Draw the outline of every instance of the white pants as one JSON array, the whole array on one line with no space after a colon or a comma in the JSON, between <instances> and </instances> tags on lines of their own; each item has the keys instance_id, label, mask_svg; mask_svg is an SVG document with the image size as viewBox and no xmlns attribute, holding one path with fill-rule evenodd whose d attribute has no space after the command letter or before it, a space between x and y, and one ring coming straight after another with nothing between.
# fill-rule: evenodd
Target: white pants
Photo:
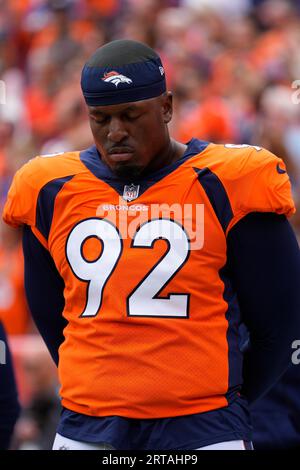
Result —
<instances>
[{"instance_id":1,"label":"white pants","mask_svg":"<svg viewBox=\"0 0 300 470\"><path fill-rule=\"evenodd\" d=\"M96 444L94 443L89 443L73 440L63 436L57 433L54 442L53 446L53 450L114 450L113 447L105 443ZM244 442L241 440L235 440L233 441L221 442L203 447L198 449L192 449L195 450L246 450Z\"/></svg>"}]
</instances>

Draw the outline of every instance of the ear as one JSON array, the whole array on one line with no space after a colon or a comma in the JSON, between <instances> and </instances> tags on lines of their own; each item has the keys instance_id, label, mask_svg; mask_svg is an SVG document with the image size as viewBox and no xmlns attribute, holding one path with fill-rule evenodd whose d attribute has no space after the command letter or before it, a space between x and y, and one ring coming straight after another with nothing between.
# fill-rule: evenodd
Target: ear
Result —
<instances>
[{"instance_id":1,"label":"ear","mask_svg":"<svg viewBox=\"0 0 300 470\"><path fill-rule=\"evenodd\" d=\"M173 113L173 97L172 92L169 91L162 95L162 106L163 120L165 124L167 124L171 121Z\"/></svg>"}]
</instances>

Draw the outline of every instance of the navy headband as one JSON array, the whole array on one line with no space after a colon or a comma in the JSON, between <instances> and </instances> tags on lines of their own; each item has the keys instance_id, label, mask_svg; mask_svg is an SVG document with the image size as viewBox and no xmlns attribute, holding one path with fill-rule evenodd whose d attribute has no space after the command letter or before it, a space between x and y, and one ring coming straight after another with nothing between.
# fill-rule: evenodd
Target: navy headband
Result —
<instances>
[{"instance_id":1,"label":"navy headband","mask_svg":"<svg viewBox=\"0 0 300 470\"><path fill-rule=\"evenodd\" d=\"M166 91L166 86L165 73L160 58L156 57L148 60L125 64L118 66L109 66L85 65L82 71L81 82L82 91L87 105L92 106L103 106L143 100L155 97L160 95Z\"/></svg>"}]
</instances>

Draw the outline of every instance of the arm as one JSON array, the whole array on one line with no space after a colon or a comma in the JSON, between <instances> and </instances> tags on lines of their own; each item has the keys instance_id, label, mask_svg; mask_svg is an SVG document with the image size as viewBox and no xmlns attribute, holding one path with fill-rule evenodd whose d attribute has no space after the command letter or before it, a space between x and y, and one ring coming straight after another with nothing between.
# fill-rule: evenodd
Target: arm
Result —
<instances>
[{"instance_id":1,"label":"arm","mask_svg":"<svg viewBox=\"0 0 300 470\"><path fill-rule=\"evenodd\" d=\"M237 223L229 233L228 238L228 263L233 283L236 290L241 311L242 319L249 331L250 337L250 348L245 352L244 361L244 383L242 391L251 403L266 393L285 371L291 362L291 356L293 351L291 347L293 341L300 338L300 253L296 238L289 223L284 216L268 213L251 213Z\"/></svg>"},{"instance_id":2,"label":"arm","mask_svg":"<svg viewBox=\"0 0 300 470\"><path fill-rule=\"evenodd\" d=\"M55 363L58 364L58 349L61 343L64 341L63 330L67 323L62 314L64 307L64 295L63 297L64 284L49 253L41 244L33 234L29 226L24 226L23 235L23 242L25 281L25 288L28 304L34 321Z\"/></svg>"},{"instance_id":3,"label":"arm","mask_svg":"<svg viewBox=\"0 0 300 470\"><path fill-rule=\"evenodd\" d=\"M253 426L253 442L255 450L295 450L300 448L300 429L298 423L300 423L300 369L299 365L292 364L275 385L262 399L256 401L251 408L251 419Z\"/></svg>"}]
</instances>

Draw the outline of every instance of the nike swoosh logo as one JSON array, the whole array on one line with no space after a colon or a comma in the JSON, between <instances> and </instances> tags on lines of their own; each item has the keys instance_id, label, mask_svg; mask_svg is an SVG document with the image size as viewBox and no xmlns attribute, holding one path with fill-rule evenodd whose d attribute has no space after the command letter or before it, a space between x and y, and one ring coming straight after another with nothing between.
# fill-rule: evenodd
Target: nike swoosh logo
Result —
<instances>
[{"instance_id":1,"label":"nike swoosh logo","mask_svg":"<svg viewBox=\"0 0 300 470\"><path fill-rule=\"evenodd\" d=\"M280 164L278 163L276 167L277 171L279 174L283 174L286 173L286 170L285 170L281 168L280 169Z\"/></svg>"}]
</instances>

